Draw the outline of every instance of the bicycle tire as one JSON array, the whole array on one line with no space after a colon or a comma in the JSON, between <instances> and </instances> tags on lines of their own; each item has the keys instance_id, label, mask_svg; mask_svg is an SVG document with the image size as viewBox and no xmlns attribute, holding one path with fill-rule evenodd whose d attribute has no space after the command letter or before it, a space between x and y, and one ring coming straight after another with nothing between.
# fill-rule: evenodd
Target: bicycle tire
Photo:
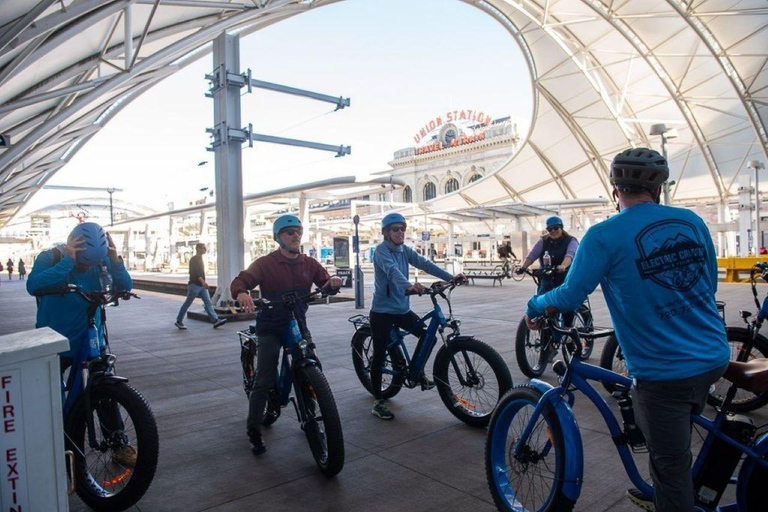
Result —
<instances>
[{"instance_id":1,"label":"bicycle tire","mask_svg":"<svg viewBox=\"0 0 768 512\"><path fill-rule=\"evenodd\" d=\"M77 493L84 503L96 510L120 511L131 507L141 499L152 482L158 462L159 444L156 422L150 407L142 395L124 381L95 384L90 390L90 411L86 411L85 396L79 397L67 419L65 432L67 448L75 453L74 475ZM114 460L115 450L127 446L133 447L136 453L135 467L131 468ZM90 448L88 441L86 414L93 415L94 424L98 426L95 433L98 443L107 445L107 451ZM121 419L122 427L112 428L103 417L111 414L106 410L113 407Z\"/></svg>"},{"instance_id":2,"label":"bicycle tire","mask_svg":"<svg viewBox=\"0 0 768 512\"><path fill-rule=\"evenodd\" d=\"M575 503L564 496L562 491L566 460L565 444L559 419L552 404L546 404L537 424L532 431L520 460L512 455L514 444L521 435L542 395L540 391L528 386L519 386L504 394L491 418L485 445L485 467L487 484L498 510L527 510L540 512L573 510ZM523 490L546 491L546 496L521 496ZM551 448L546 450L546 443L551 443Z\"/></svg>"},{"instance_id":3,"label":"bicycle tire","mask_svg":"<svg viewBox=\"0 0 768 512\"><path fill-rule=\"evenodd\" d=\"M751 468L751 473L746 483L746 489L743 493L745 503L743 504L744 508L740 508L740 510L753 511L768 510L768 495L765 491L765 482L768 482L768 469L756 465ZM742 495L737 489L737 496Z\"/></svg>"},{"instance_id":4,"label":"bicycle tire","mask_svg":"<svg viewBox=\"0 0 768 512\"><path fill-rule=\"evenodd\" d=\"M526 276L525 272L517 274L516 270L521 267L518 265L516 265L511 268L510 272L511 274L511 278L515 281L519 282L523 280Z\"/></svg>"},{"instance_id":5,"label":"bicycle tire","mask_svg":"<svg viewBox=\"0 0 768 512\"><path fill-rule=\"evenodd\" d=\"M732 412L749 412L760 408L768 402L768 392L756 394L739 388L728 410ZM746 328L738 327L726 327L726 332L731 350L731 361L736 361L743 344L749 340L749 332ZM722 377L711 388L706 401L714 407L720 407L731 383ZM753 347L748 357L747 362L757 358L768 358L768 339L759 334L754 341Z\"/></svg>"},{"instance_id":6,"label":"bicycle tire","mask_svg":"<svg viewBox=\"0 0 768 512\"><path fill-rule=\"evenodd\" d=\"M516 333L515 344L515 349L518 366L523 374L529 378L536 378L541 376L546 369L547 363L547 358L542 356L542 348L546 341L547 332L540 330L534 331L530 331L525 321L525 318L521 319Z\"/></svg>"},{"instance_id":7,"label":"bicycle tire","mask_svg":"<svg viewBox=\"0 0 768 512\"><path fill-rule=\"evenodd\" d=\"M621 375L628 377L628 371L623 353L614 335L610 335L607 339L602 351L599 365L603 368ZM610 383L603 382L602 385L610 394L616 390L616 386Z\"/></svg>"},{"instance_id":8,"label":"bicycle tire","mask_svg":"<svg viewBox=\"0 0 768 512\"><path fill-rule=\"evenodd\" d=\"M472 338L453 341L440 349L436 355L433 370L435 381L441 398L444 404L452 414L465 423L474 427L484 427L488 424L492 413L503 394L513 387L512 377L507 366L497 351L482 341ZM462 386L455 373L456 369L452 363L451 352L465 380L476 380L469 386ZM489 377L481 373L483 367L481 363L485 363L492 371L495 384ZM467 366L470 352L477 356L470 359L475 375L470 375ZM467 389L467 397L460 393ZM452 375L449 375L449 370L453 370Z\"/></svg>"},{"instance_id":9,"label":"bicycle tire","mask_svg":"<svg viewBox=\"0 0 768 512\"><path fill-rule=\"evenodd\" d=\"M300 388L297 394L303 402L305 410L313 417L307 419L305 426L305 433L314 459L319 469L325 476L332 477L339 473L344 466L345 452L342 427L334 397L326 378L317 366L305 366L297 370L298 383Z\"/></svg>"},{"instance_id":10,"label":"bicycle tire","mask_svg":"<svg viewBox=\"0 0 768 512\"><path fill-rule=\"evenodd\" d=\"M368 392L373 396L370 374L370 366L373 353L372 332L367 329L358 329L351 340L353 366L361 383ZM388 353L384 363L385 368L393 369L393 361L397 362L397 367L401 370L396 374L382 373L382 399L389 399L398 394L402 388L406 375L405 358L399 345L388 349Z\"/></svg>"}]
</instances>

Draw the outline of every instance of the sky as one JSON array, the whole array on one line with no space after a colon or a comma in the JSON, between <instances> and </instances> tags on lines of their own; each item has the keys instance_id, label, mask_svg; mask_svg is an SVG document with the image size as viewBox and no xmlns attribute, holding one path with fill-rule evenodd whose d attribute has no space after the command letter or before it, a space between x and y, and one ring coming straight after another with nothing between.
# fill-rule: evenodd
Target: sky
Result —
<instances>
[{"instance_id":1,"label":"sky","mask_svg":"<svg viewBox=\"0 0 768 512\"><path fill-rule=\"evenodd\" d=\"M352 145L352 154L339 159L327 152L263 143L243 148L243 187L246 194L327 178L350 175L363 176L386 170L395 150L413 146L415 133L430 119L456 109L473 109L495 117L513 116L525 127L530 121L532 106L531 80L523 58L511 35L490 16L460 1L436 0L349 0L307 12L243 37L240 43L241 73L250 67L253 78L351 99L351 107L335 112L332 104L257 89L242 96L242 124L252 123L255 132L337 145ZM205 150L210 140L204 129L213 126L213 100L204 96L209 85L203 76L213 68L210 53L179 71L134 100L93 137L47 184L122 188L114 197L163 209L170 202L181 208L204 187L214 188L214 154ZM86 195L82 192L43 191L34 196L22 212L29 212L53 203Z\"/></svg>"}]
</instances>

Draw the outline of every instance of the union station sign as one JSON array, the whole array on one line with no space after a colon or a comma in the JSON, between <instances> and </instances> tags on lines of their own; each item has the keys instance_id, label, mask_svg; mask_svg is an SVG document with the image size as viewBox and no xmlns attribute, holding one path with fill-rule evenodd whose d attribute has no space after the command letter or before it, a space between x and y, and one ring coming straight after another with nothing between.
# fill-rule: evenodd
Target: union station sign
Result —
<instances>
[{"instance_id":1,"label":"union station sign","mask_svg":"<svg viewBox=\"0 0 768 512\"><path fill-rule=\"evenodd\" d=\"M414 136L414 141L417 144L430 133L439 127L446 123L458 122L462 121L469 122L474 122L488 127L492 122L493 118L481 111L473 110L454 110L448 112L443 116L438 116L424 124Z\"/></svg>"}]
</instances>

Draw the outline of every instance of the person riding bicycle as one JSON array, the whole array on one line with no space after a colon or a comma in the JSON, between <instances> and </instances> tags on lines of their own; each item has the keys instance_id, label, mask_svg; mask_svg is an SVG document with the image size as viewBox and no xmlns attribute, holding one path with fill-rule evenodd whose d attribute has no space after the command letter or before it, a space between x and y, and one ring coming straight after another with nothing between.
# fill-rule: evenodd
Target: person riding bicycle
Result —
<instances>
[{"instance_id":1,"label":"person riding bicycle","mask_svg":"<svg viewBox=\"0 0 768 512\"><path fill-rule=\"evenodd\" d=\"M335 276L331 277L320 263L300 252L303 229L301 221L295 215L282 215L276 219L273 225L273 238L280 245L278 249L256 260L233 280L230 286L231 293L246 312L254 312L255 306L249 291L259 285L262 298L272 301L281 301L284 294L293 292L300 296L310 293L313 284L337 290L342 284L341 278ZM256 328L259 341L256 377L249 401L249 409L246 426L252 452L256 455L262 454L267 450L260 431L269 390L275 382L280 350L290 321L290 312L283 308L265 309L258 310ZM295 314L303 337L311 344L312 338L306 323L307 304L299 301L296 306Z\"/></svg>"},{"instance_id":2,"label":"person riding bicycle","mask_svg":"<svg viewBox=\"0 0 768 512\"><path fill-rule=\"evenodd\" d=\"M386 355L392 328L396 326L403 329L410 330L420 317L410 309L410 302L406 292L421 294L427 289L418 282L411 285L408 279L410 265L446 281L467 281L463 274L452 275L416 253L412 248L404 245L407 222L402 214L390 211L381 221L381 231L385 240L376 247L373 258L375 275L373 298L369 316L373 343L373 356L370 369L371 384L375 400L372 414L382 419L390 420L394 418L381 394L382 370ZM432 389L435 384L425 376L421 375L422 390ZM412 333L419 336L419 342L414 353L419 353L423 338L424 328Z\"/></svg>"},{"instance_id":3,"label":"person riding bicycle","mask_svg":"<svg viewBox=\"0 0 768 512\"><path fill-rule=\"evenodd\" d=\"M646 438L650 454L650 471L655 490L654 497L645 496L637 489L628 490L630 500L647 508L652 498L656 511L690 511L695 509L691 471L691 414L701 411L711 384L718 380L725 370L731 356L722 319L719 315L715 298L718 275L715 249L705 222L692 211L658 204L662 184L670 177L666 159L657 152L646 148L634 148L618 153L611 163L610 178L619 214L591 227L585 235L564 283L546 294L530 297L525 319L532 330L540 327L530 319L540 317L549 306L561 311L575 310L600 283L615 329L616 337L625 356L629 372L635 379L631 391L638 425Z\"/></svg>"},{"instance_id":4,"label":"person riding bicycle","mask_svg":"<svg viewBox=\"0 0 768 512\"><path fill-rule=\"evenodd\" d=\"M66 243L43 252L36 258L26 284L27 292L32 295L43 290L63 289L70 284L77 285L83 292L102 291L103 273L109 273L114 290L131 291L132 281L110 235L98 224L91 222L77 224L70 234ZM67 338L70 344L70 350L60 354L62 374L71 364L73 359L88 349L88 310L90 305L74 294L40 296L37 312L36 328L49 327ZM136 459L136 450L127 444L116 452L113 459L127 467L134 467ZM101 316L97 314L94 319L101 344L104 336ZM104 411L98 413L103 416Z\"/></svg>"}]
</instances>

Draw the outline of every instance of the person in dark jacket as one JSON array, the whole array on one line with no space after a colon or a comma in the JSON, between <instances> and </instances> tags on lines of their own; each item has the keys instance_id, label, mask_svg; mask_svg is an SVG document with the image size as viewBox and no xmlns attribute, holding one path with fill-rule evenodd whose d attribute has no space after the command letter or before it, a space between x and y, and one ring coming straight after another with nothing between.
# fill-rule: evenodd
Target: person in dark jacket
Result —
<instances>
[{"instance_id":1,"label":"person in dark jacket","mask_svg":"<svg viewBox=\"0 0 768 512\"><path fill-rule=\"evenodd\" d=\"M215 329L226 323L227 319L220 319L214 310L209 291L209 286L205 279L205 266L202 257L207 251L205 244L199 242L196 246L196 255L191 258L189 264L189 277L187 296L179 311L176 321L174 325L181 330L186 330L187 328L183 322L186 312L197 297L200 297L203 301L205 310L214 328Z\"/></svg>"},{"instance_id":2,"label":"person in dark jacket","mask_svg":"<svg viewBox=\"0 0 768 512\"><path fill-rule=\"evenodd\" d=\"M24 263L23 259L20 258L18 262L18 266L19 280L24 280L25 277L27 272L26 271L25 263Z\"/></svg>"},{"instance_id":3,"label":"person in dark jacket","mask_svg":"<svg viewBox=\"0 0 768 512\"><path fill-rule=\"evenodd\" d=\"M246 312L254 312L255 306L249 291L258 286L263 298L273 301L281 301L284 294L292 292L300 296L309 294L313 285L338 289L343 282L338 276L331 277L320 263L299 252L303 230L301 221L294 215L282 215L273 224L273 237L280 247L276 251L257 259L234 279L230 286L231 294ZM256 381L250 395L247 428L252 453L258 456L267 450L261 434L261 425L269 389L275 382L280 349L290 321L290 312L284 308L258 310L256 328L259 341L259 352L256 371ZM306 322L307 303L298 302L295 313L302 336L309 342L313 341Z\"/></svg>"},{"instance_id":4,"label":"person in dark jacket","mask_svg":"<svg viewBox=\"0 0 768 512\"><path fill-rule=\"evenodd\" d=\"M9 282L12 278L12 276L14 268L14 263L11 257L9 259L6 264L7 269L9 277Z\"/></svg>"}]
</instances>

